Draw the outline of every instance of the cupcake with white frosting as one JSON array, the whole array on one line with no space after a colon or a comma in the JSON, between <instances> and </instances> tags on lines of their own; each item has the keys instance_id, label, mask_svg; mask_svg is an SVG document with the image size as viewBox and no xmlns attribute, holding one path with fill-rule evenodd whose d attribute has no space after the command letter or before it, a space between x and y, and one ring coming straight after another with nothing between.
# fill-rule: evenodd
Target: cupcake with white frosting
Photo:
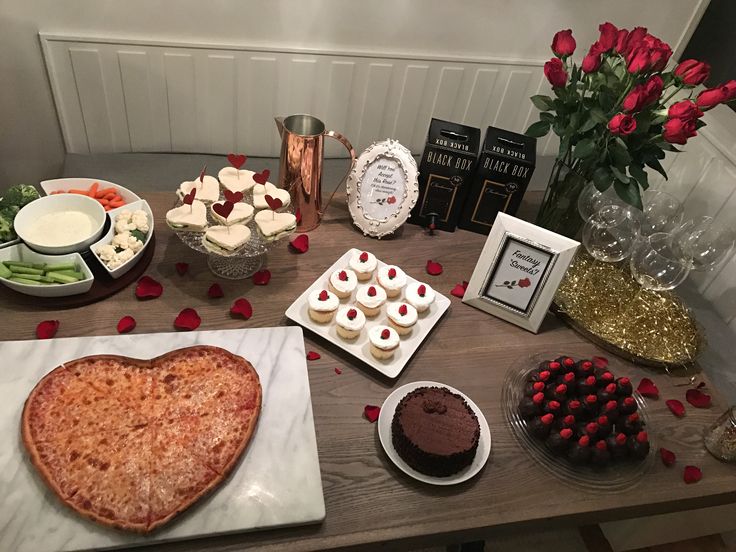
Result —
<instances>
[{"instance_id":1,"label":"cupcake with white frosting","mask_svg":"<svg viewBox=\"0 0 736 552\"><path fill-rule=\"evenodd\" d=\"M309 295L308 302L308 312L311 319L318 323L326 323L331 321L339 305L339 299L332 293L326 290L315 290Z\"/></svg>"},{"instance_id":2,"label":"cupcake with white frosting","mask_svg":"<svg viewBox=\"0 0 736 552\"><path fill-rule=\"evenodd\" d=\"M373 254L366 251L362 251L353 255L349 263L350 269L355 272L359 281L366 281L370 280L377 266L377 259Z\"/></svg>"},{"instance_id":3,"label":"cupcake with white frosting","mask_svg":"<svg viewBox=\"0 0 736 552\"><path fill-rule=\"evenodd\" d=\"M336 270L330 276L328 285L331 292L335 294L339 299L349 298L357 286L357 276L352 270L348 269L346 270Z\"/></svg>"},{"instance_id":4,"label":"cupcake with white frosting","mask_svg":"<svg viewBox=\"0 0 736 552\"><path fill-rule=\"evenodd\" d=\"M379 360L385 360L393 357L395 350L400 346L400 338L397 332L392 328L382 325L376 325L369 330L370 350L372 355Z\"/></svg>"},{"instance_id":5,"label":"cupcake with white frosting","mask_svg":"<svg viewBox=\"0 0 736 552\"><path fill-rule=\"evenodd\" d=\"M368 317L373 317L379 314L381 307L386 301L387 295L384 289L379 286L371 285L365 285L358 289L356 296L356 304L363 312Z\"/></svg>"},{"instance_id":6,"label":"cupcake with white frosting","mask_svg":"<svg viewBox=\"0 0 736 552\"><path fill-rule=\"evenodd\" d=\"M406 275L401 268L393 265L387 265L379 269L377 277L377 280L380 286L384 288L389 298L393 298L399 296L407 281Z\"/></svg>"},{"instance_id":7,"label":"cupcake with white frosting","mask_svg":"<svg viewBox=\"0 0 736 552\"><path fill-rule=\"evenodd\" d=\"M419 282L412 282L407 287L405 297L408 302L420 313L425 312L434 301L435 299L435 292L429 285Z\"/></svg>"},{"instance_id":8,"label":"cupcake with white frosting","mask_svg":"<svg viewBox=\"0 0 736 552\"><path fill-rule=\"evenodd\" d=\"M351 306L345 306L339 310L336 316L336 328L337 332L343 339L350 340L357 338L360 334L366 322L365 316L362 311Z\"/></svg>"},{"instance_id":9,"label":"cupcake with white frosting","mask_svg":"<svg viewBox=\"0 0 736 552\"><path fill-rule=\"evenodd\" d=\"M392 328L394 328L399 335L407 335L411 332L412 328L416 323L418 318L416 309L408 303L390 303L387 307L387 314L389 323Z\"/></svg>"}]
</instances>

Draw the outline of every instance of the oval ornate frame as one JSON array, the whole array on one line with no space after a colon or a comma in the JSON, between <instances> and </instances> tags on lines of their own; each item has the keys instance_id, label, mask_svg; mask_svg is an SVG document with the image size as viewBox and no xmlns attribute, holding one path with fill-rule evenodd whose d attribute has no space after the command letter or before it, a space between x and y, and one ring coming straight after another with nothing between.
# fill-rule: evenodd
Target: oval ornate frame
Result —
<instances>
[{"instance_id":1,"label":"oval ornate frame","mask_svg":"<svg viewBox=\"0 0 736 552\"><path fill-rule=\"evenodd\" d=\"M349 210L355 225L366 235L377 238L393 233L407 220L413 207L416 203L419 195L418 182L418 170L417 165L410 151L396 140L388 139L373 144L363 151L356 161L348 177L346 186ZM361 188L364 176L369 167L381 159L394 159L401 169L405 180L405 189L401 201L397 202L397 209L383 219L376 219L367 215L361 202Z\"/></svg>"}]
</instances>

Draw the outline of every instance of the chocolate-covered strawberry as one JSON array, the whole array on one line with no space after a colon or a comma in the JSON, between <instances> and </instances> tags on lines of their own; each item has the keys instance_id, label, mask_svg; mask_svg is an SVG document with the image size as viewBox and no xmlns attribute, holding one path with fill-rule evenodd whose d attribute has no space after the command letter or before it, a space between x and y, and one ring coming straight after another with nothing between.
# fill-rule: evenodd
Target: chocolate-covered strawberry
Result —
<instances>
[{"instance_id":1,"label":"chocolate-covered strawberry","mask_svg":"<svg viewBox=\"0 0 736 552\"><path fill-rule=\"evenodd\" d=\"M524 394L530 397L534 396L536 393L545 391L545 383L540 381L535 382L528 382L525 386Z\"/></svg>"},{"instance_id":2,"label":"chocolate-covered strawberry","mask_svg":"<svg viewBox=\"0 0 736 552\"><path fill-rule=\"evenodd\" d=\"M613 458L623 458L628 454L627 437L624 433L618 433L616 434L612 434L606 438L606 442Z\"/></svg>"},{"instance_id":3,"label":"chocolate-covered strawberry","mask_svg":"<svg viewBox=\"0 0 736 552\"><path fill-rule=\"evenodd\" d=\"M598 387L605 387L610 384L615 383L615 376L610 372L606 370L599 375L597 379L597 383Z\"/></svg>"},{"instance_id":4,"label":"chocolate-covered strawberry","mask_svg":"<svg viewBox=\"0 0 736 552\"><path fill-rule=\"evenodd\" d=\"M552 414L556 417L562 414L561 406L561 402L554 400L549 400L544 403L543 408L543 412Z\"/></svg>"},{"instance_id":5,"label":"chocolate-covered strawberry","mask_svg":"<svg viewBox=\"0 0 736 552\"><path fill-rule=\"evenodd\" d=\"M619 420L617 427L620 431L629 435L634 435L642 430L643 426L643 422L642 422L639 414L636 412Z\"/></svg>"},{"instance_id":6,"label":"chocolate-covered strawberry","mask_svg":"<svg viewBox=\"0 0 736 552\"><path fill-rule=\"evenodd\" d=\"M641 431L634 436L633 435L628 437L627 444L628 450L631 456L638 459L643 459L648 455L650 448L647 432Z\"/></svg>"},{"instance_id":7,"label":"chocolate-covered strawberry","mask_svg":"<svg viewBox=\"0 0 736 552\"><path fill-rule=\"evenodd\" d=\"M555 378L563 373L562 365L559 362L555 361L550 361L548 364L547 370L551 373L553 378Z\"/></svg>"},{"instance_id":8,"label":"chocolate-covered strawberry","mask_svg":"<svg viewBox=\"0 0 736 552\"><path fill-rule=\"evenodd\" d=\"M613 430L613 426L607 416L603 415L597 418L596 422L598 426L598 437L602 439L607 437L611 434Z\"/></svg>"},{"instance_id":9,"label":"chocolate-covered strawberry","mask_svg":"<svg viewBox=\"0 0 736 552\"><path fill-rule=\"evenodd\" d=\"M531 397L524 397L519 404L519 413L523 419L530 419L541 414L542 407L544 403L544 393L540 392Z\"/></svg>"},{"instance_id":10,"label":"chocolate-covered strawberry","mask_svg":"<svg viewBox=\"0 0 736 552\"><path fill-rule=\"evenodd\" d=\"M593 363L589 360L582 360L575 366L575 372L578 378L584 379L585 378L592 375L595 375Z\"/></svg>"},{"instance_id":11,"label":"chocolate-covered strawberry","mask_svg":"<svg viewBox=\"0 0 736 552\"><path fill-rule=\"evenodd\" d=\"M598 400L602 404L604 404L611 400L616 400L616 383L610 383L604 387L599 389L597 393Z\"/></svg>"},{"instance_id":12,"label":"chocolate-covered strawberry","mask_svg":"<svg viewBox=\"0 0 736 552\"><path fill-rule=\"evenodd\" d=\"M569 372L564 374L557 378L557 384L565 384L568 388L569 391L574 391L576 384L576 377L574 372Z\"/></svg>"},{"instance_id":13,"label":"chocolate-covered strawberry","mask_svg":"<svg viewBox=\"0 0 736 552\"><path fill-rule=\"evenodd\" d=\"M578 434L581 436L586 435L590 438L592 442L596 441L598 438L598 432L599 428L597 422L587 422L589 423L580 424L578 427Z\"/></svg>"},{"instance_id":14,"label":"chocolate-covered strawberry","mask_svg":"<svg viewBox=\"0 0 736 552\"><path fill-rule=\"evenodd\" d=\"M559 419L558 418L557 427L560 429L569 428L575 431L577 421L574 415L568 414Z\"/></svg>"},{"instance_id":15,"label":"chocolate-covered strawberry","mask_svg":"<svg viewBox=\"0 0 736 552\"><path fill-rule=\"evenodd\" d=\"M579 380L576 386L578 394L583 396L591 394L596 392L596 380L595 376L589 376L584 379Z\"/></svg>"},{"instance_id":16,"label":"chocolate-covered strawberry","mask_svg":"<svg viewBox=\"0 0 736 552\"><path fill-rule=\"evenodd\" d=\"M540 381L546 383L550 382L552 378L552 373L548 370L544 370L537 372L533 372L530 377L530 380L533 382Z\"/></svg>"},{"instance_id":17,"label":"chocolate-covered strawberry","mask_svg":"<svg viewBox=\"0 0 736 552\"><path fill-rule=\"evenodd\" d=\"M574 371L576 364L575 360L569 357L564 357L561 362L562 366L562 370L565 372L569 372Z\"/></svg>"},{"instance_id":18,"label":"chocolate-covered strawberry","mask_svg":"<svg viewBox=\"0 0 736 552\"><path fill-rule=\"evenodd\" d=\"M550 414L545 414L542 416L533 418L529 424L529 428L533 435L541 439L546 439L552 428L554 420L554 415Z\"/></svg>"},{"instance_id":19,"label":"chocolate-covered strawberry","mask_svg":"<svg viewBox=\"0 0 736 552\"><path fill-rule=\"evenodd\" d=\"M567 385L563 384L558 384L560 385L555 386L554 390L553 390L551 398L561 403L565 402L567 397L568 391Z\"/></svg>"},{"instance_id":20,"label":"chocolate-covered strawberry","mask_svg":"<svg viewBox=\"0 0 736 552\"><path fill-rule=\"evenodd\" d=\"M610 462L611 458L611 453L605 440L598 440L592 450L591 459L591 463L597 466L605 466Z\"/></svg>"},{"instance_id":21,"label":"chocolate-covered strawberry","mask_svg":"<svg viewBox=\"0 0 736 552\"><path fill-rule=\"evenodd\" d=\"M619 419L618 401L614 400L609 400L604 404L602 409L601 414L606 416L612 423L616 423Z\"/></svg>"},{"instance_id":22,"label":"chocolate-covered strawberry","mask_svg":"<svg viewBox=\"0 0 736 552\"><path fill-rule=\"evenodd\" d=\"M633 397L625 397L619 400L619 412L624 415L629 415L635 412L638 407L636 402Z\"/></svg>"},{"instance_id":23,"label":"chocolate-covered strawberry","mask_svg":"<svg viewBox=\"0 0 736 552\"><path fill-rule=\"evenodd\" d=\"M582 465L588 463L591 457L592 451L590 443L592 442L587 435L584 435L571 445L568 451L568 458L573 464Z\"/></svg>"},{"instance_id":24,"label":"chocolate-covered strawberry","mask_svg":"<svg viewBox=\"0 0 736 552\"><path fill-rule=\"evenodd\" d=\"M565 405L564 411L568 414L574 415L576 417L580 417L583 413L583 409L582 404L579 400L575 399L570 399Z\"/></svg>"},{"instance_id":25,"label":"chocolate-covered strawberry","mask_svg":"<svg viewBox=\"0 0 736 552\"><path fill-rule=\"evenodd\" d=\"M586 396L583 402L583 408L584 414L591 417L597 414L599 407L599 403L596 394L591 394Z\"/></svg>"},{"instance_id":26,"label":"chocolate-covered strawberry","mask_svg":"<svg viewBox=\"0 0 736 552\"><path fill-rule=\"evenodd\" d=\"M631 396L633 392L633 386L629 378L625 377L621 377L616 380L616 391L618 396L623 397Z\"/></svg>"},{"instance_id":27,"label":"chocolate-covered strawberry","mask_svg":"<svg viewBox=\"0 0 736 552\"><path fill-rule=\"evenodd\" d=\"M573 431L567 427L557 432L552 432L546 442L553 453L559 455L564 454L570 445L573 435Z\"/></svg>"}]
</instances>

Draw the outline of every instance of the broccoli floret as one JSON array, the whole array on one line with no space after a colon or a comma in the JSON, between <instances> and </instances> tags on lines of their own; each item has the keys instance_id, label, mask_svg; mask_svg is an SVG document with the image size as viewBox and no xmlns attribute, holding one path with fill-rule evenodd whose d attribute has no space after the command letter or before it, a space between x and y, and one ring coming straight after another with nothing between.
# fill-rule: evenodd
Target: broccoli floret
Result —
<instances>
[{"instance_id":1,"label":"broccoli floret","mask_svg":"<svg viewBox=\"0 0 736 552\"><path fill-rule=\"evenodd\" d=\"M6 242L14 239L17 237L13 229L12 220L7 219L4 215L0 214L0 242Z\"/></svg>"},{"instance_id":2,"label":"broccoli floret","mask_svg":"<svg viewBox=\"0 0 736 552\"><path fill-rule=\"evenodd\" d=\"M0 203L0 206L9 206L13 205L20 208L34 200L39 198L39 194L35 187L31 185L20 184L10 187L5 193Z\"/></svg>"}]
</instances>

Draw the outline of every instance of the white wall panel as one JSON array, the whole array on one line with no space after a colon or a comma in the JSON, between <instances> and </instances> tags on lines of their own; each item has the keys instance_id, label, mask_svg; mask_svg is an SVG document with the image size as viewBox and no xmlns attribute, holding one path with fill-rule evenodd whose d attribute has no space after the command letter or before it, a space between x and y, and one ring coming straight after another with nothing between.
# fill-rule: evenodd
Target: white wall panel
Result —
<instances>
[{"instance_id":1,"label":"white wall panel","mask_svg":"<svg viewBox=\"0 0 736 552\"><path fill-rule=\"evenodd\" d=\"M90 153L115 152L112 134L108 106L108 98L103 81L99 52L97 48L79 48L71 47L69 51L70 68L74 77L74 89L70 91L77 96L81 109L82 123L87 136L87 141Z\"/></svg>"}]
</instances>

